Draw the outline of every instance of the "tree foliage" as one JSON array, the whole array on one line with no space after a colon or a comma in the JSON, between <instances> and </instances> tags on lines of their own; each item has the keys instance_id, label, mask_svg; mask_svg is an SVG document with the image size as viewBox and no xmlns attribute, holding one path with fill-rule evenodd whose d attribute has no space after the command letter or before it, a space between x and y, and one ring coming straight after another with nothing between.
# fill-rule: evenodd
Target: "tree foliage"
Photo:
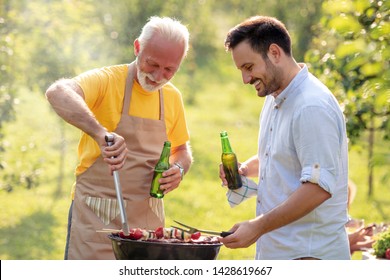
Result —
<instances>
[{"instance_id":1,"label":"tree foliage","mask_svg":"<svg viewBox=\"0 0 390 280\"><path fill-rule=\"evenodd\" d=\"M390 57L390 51L388 47L390 40L390 5L389 1L371 0L352 0L338 1L330 0L323 3L323 16L317 28L318 37L313 40L313 48L307 52L307 59L311 64L314 70L334 92L343 107L347 122L347 130L350 141L354 145L364 135L368 135L367 143L370 166L369 184L370 188L369 194L372 194L372 173L374 164L390 164L389 150L384 152L388 155L380 154L376 157L374 151L375 135L382 135L385 140L390 140L390 69L389 65ZM383 160L374 160L379 158Z\"/></svg>"},{"instance_id":2,"label":"tree foliage","mask_svg":"<svg viewBox=\"0 0 390 280\"><path fill-rule=\"evenodd\" d=\"M190 92L184 96L188 105L196 105L196 93L207 87L210 73L222 82L230 81L232 73L227 70L226 55L223 49L223 41L228 30L246 18L258 14L274 16L285 22L293 38L294 55L300 62L306 53L315 71L325 74L323 78L334 91L343 105L347 117L349 138L354 142L363 132L372 128L380 130L385 137L389 137L389 88L389 51L387 47L389 38L388 1L349 0L343 1L301 0L288 0L281 2L261 0L228 0L224 1L210 0L195 0L191 1L171 0L160 1L148 0L95 1L91 0L33 0L2 0L0 4L0 173L1 178L20 178L3 156L8 150L2 139L5 123L15 119L14 109L18 102L18 92L25 89L42 95L50 83L62 77L71 77L91 68L120 63L127 63L133 60L133 42L138 36L144 23L153 15L175 17L188 26L191 35L189 55L180 69L179 81L183 92ZM38 168L39 164L31 163L26 169L31 174ZM308 51L314 32L316 32L312 51ZM314 25L321 20L320 26Z\"/></svg>"},{"instance_id":3,"label":"tree foliage","mask_svg":"<svg viewBox=\"0 0 390 280\"><path fill-rule=\"evenodd\" d=\"M3 123L9 121L13 119L13 104L15 96L14 77L12 68L13 64L14 48L14 38L13 34L14 26L12 19L7 16L9 11L9 1L5 1L0 7L0 141L2 136L1 131ZM0 144L0 146L0 152L2 149Z\"/></svg>"},{"instance_id":4,"label":"tree foliage","mask_svg":"<svg viewBox=\"0 0 390 280\"><path fill-rule=\"evenodd\" d=\"M42 162L37 152L37 143L31 142L23 143L19 141L9 142L10 135L4 136L4 124L16 118L14 112L18 102L17 94L22 90L43 94L50 83L61 77L70 77L81 71L93 66L96 60L103 61L103 55L109 51L100 52L100 48L109 47L104 41L102 37L95 35L100 33L100 25L96 23L97 19L92 1L48 1L39 0L35 1L8 1L0 2L0 47L1 70L0 103L1 114L0 125L0 177L0 189L11 191L16 187L22 186L30 188L38 185L39 170L42 166ZM7 157L7 153L14 153L18 151L13 157Z\"/></svg>"},{"instance_id":5,"label":"tree foliage","mask_svg":"<svg viewBox=\"0 0 390 280\"><path fill-rule=\"evenodd\" d=\"M13 43L14 37L12 34L14 25L12 19L8 18L9 10L9 1L5 1L0 6L0 155L5 152L5 146L2 140L4 138L3 127L4 123L8 122L14 119L14 109L15 91L14 78L12 68L13 63L14 47ZM5 169L5 163L0 160L0 172Z\"/></svg>"}]
</instances>

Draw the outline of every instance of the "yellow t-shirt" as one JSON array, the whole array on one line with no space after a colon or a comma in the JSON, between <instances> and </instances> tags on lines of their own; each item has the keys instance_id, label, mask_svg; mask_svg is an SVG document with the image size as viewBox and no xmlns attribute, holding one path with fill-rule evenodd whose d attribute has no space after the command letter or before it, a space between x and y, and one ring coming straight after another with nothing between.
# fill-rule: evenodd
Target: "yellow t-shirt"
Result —
<instances>
[{"instance_id":1,"label":"yellow t-shirt","mask_svg":"<svg viewBox=\"0 0 390 280\"><path fill-rule=\"evenodd\" d=\"M124 96L125 84L128 72L128 65L123 64L96 69L88 71L74 78L84 92L85 100L88 106L94 114L99 123L105 127L108 131L114 131L120 119ZM186 122L182 97L180 92L172 83L167 83L163 88L164 107L166 130L167 136L173 147L185 144L189 139L189 133ZM158 92L146 92L134 79L129 115L151 119L159 120L159 96ZM96 142L89 136L82 132L78 148L78 155L79 163L75 170L76 175L80 174L90 167L100 154L100 149Z\"/></svg>"}]
</instances>

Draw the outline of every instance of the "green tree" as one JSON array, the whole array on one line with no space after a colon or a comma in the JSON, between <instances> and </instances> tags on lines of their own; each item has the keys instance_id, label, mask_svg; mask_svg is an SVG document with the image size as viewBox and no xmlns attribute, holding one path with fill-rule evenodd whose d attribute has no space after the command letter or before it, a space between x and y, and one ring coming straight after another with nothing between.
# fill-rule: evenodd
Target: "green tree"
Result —
<instances>
[{"instance_id":1,"label":"green tree","mask_svg":"<svg viewBox=\"0 0 390 280\"><path fill-rule=\"evenodd\" d=\"M297 60L302 61L305 53L308 49L314 31L312 28L319 20L321 16L321 4L324 0L290 0L278 1L256 0L249 0L245 1L239 0L231 0L223 1L213 0L211 1L206 1L212 3L213 16L218 15L220 16L215 18L222 21L228 21L230 25L229 28L247 18L251 16L260 15L274 16L284 22L292 35L292 37L294 48L294 56Z\"/></svg>"},{"instance_id":2,"label":"green tree","mask_svg":"<svg viewBox=\"0 0 390 280\"><path fill-rule=\"evenodd\" d=\"M18 118L13 114L17 101L17 96L21 90L26 90L43 95L49 84L60 77L70 77L81 71L98 66L98 61L104 61L111 45L105 41L100 21L96 13L93 1L46 1L42 0L28 1L0 1L0 58L1 66L0 107L1 111L0 128L0 171L1 179L0 187L9 191L20 185L30 188L38 184L39 170L42 164L40 160L40 143L24 143L20 141L2 141L4 131L3 126L4 122ZM59 120L62 138L59 142L61 146L58 150L62 153L59 157L64 161L65 130L63 121ZM20 154L9 156L10 151L20 151ZM25 157L27 150L29 157ZM21 147L14 148L15 144ZM13 136L8 134L8 138Z\"/></svg>"},{"instance_id":3,"label":"green tree","mask_svg":"<svg viewBox=\"0 0 390 280\"><path fill-rule=\"evenodd\" d=\"M350 141L354 145L364 135L368 135L367 140L369 169L368 184L369 188L368 193L370 197L373 193L373 182L374 166L379 165L390 165L390 157L389 150L385 148L384 152L374 151L377 136L383 136L384 141L390 141L390 69L389 65L390 57L390 51L388 47L390 39L390 1L370 0L351 0L340 2L333 0L323 2L323 16L317 30L318 37L313 40L313 48L307 52L306 56L314 70L334 92L343 107L347 123L347 130Z\"/></svg>"},{"instance_id":4,"label":"green tree","mask_svg":"<svg viewBox=\"0 0 390 280\"><path fill-rule=\"evenodd\" d=\"M2 1L0 4L0 142L3 135L1 129L4 123L14 119L13 110L13 105L15 97L15 88L14 81L15 79L12 67L14 60L14 36L12 35L14 27L13 18L9 16L10 10L10 1ZM0 143L0 152L4 150L1 141ZM0 161L0 170L2 165Z\"/></svg>"},{"instance_id":5,"label":"green tree","mask_svg":"<svg viewBox=\"0 0 390 280\"><path fill-rule=\"evenodd\" d=\"M4 124L15 119L14 110L14 105L16 97L16 89L15 80L16 78L14 68L15 60L15 37L14 33L15 27L15 19L13 16L13 11L9 0L0 1L0 172L3 173L6 168L7 164L2 158L1 155L6 151L6 145L3 140L5 136L3 130Z\"/></svg>"}]
</instances>

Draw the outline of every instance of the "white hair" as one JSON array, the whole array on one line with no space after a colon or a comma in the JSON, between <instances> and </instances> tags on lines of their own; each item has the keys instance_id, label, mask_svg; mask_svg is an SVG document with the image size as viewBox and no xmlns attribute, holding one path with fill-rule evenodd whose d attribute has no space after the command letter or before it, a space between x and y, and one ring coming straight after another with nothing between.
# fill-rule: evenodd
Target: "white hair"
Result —
<instances>
[{"instance_id":1,"label":"white hair","mask_svg":"<svg viewBox=\"0 0 390 280\"><path fill-rule=\"evenodd\" d=\"M179 21L175 19L168 17L162 17L152 16L142 29L141 33L138 39L140 42L141 48L141 52L143 47L143 46L147 45L148 42L157 32L169 41L178 42L184 42L184 51L183 58L187 54L189 47L189 32L186 26L185 26Z\"/></svg>"}]
</instances>

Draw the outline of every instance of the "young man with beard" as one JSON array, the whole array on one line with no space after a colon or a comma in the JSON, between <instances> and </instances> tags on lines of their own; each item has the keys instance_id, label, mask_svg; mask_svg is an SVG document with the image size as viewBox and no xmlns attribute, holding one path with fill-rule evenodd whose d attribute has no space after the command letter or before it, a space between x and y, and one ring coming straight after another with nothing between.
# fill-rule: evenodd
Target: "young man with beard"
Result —
<instances>
[{"instance_id":1,"label":"young man with beard","mask_svg":"<svg viewBox=\"0 0 390 280\"><path fill-rule=\"evenodd\" d=\"M178 70L188 50L189 36L187 28L178 21L170 18L151 17L134 43L135 61L128 65L116 65L88 71L72 79L61 79L49 87L46 93L46 97L58 115L66 121L82 131L78 149L79 162L75 172L76 180L72 193L72 203L70 208L65 259L114 259L111 243L105 234L95 232L104 228L120 229L121 226L112 171L119 170L124 202L130 228L154 229L164 225L164 211L162 199L152 198L149 194L154 168L159 158L165 141L170 140L171 146L170 169L163 173L163 178L159 180L165 195L177 188L192 163L192 155L189 143L189 136L181 93L170 81ZM105 138L108 134L114 135L114 142L112 146L107 145Z\"/></svg>"},{"instance_id":2,"label":"young man with beard","mask_svg":"<svg viewBox=\"0 0 390 280\"><path fill-rule=\"evenodd\" d=\"M258 153L240 165L239 171L243 176L259 177L257 196L257 215L254 219L235 224L232 228L233 234L221 239L225 246L231 248L240 248L247 247L256 242L256 259L350 259L347 231L344 226L348 219L347 213L348 155L346 130L344 117L337 101L331 92L316 78L310 74L306 65L295 61L292 55L290 35L282 22L272 17L256 16L246 20L229 31L224 46L231 52L234 63L241 72L244 84L253 85L259 97L265 97L265 101L260 117L260 125ZM226 181L223 169L220 167L220 178L226 186Z\"/></svg>"}]
</instances>

